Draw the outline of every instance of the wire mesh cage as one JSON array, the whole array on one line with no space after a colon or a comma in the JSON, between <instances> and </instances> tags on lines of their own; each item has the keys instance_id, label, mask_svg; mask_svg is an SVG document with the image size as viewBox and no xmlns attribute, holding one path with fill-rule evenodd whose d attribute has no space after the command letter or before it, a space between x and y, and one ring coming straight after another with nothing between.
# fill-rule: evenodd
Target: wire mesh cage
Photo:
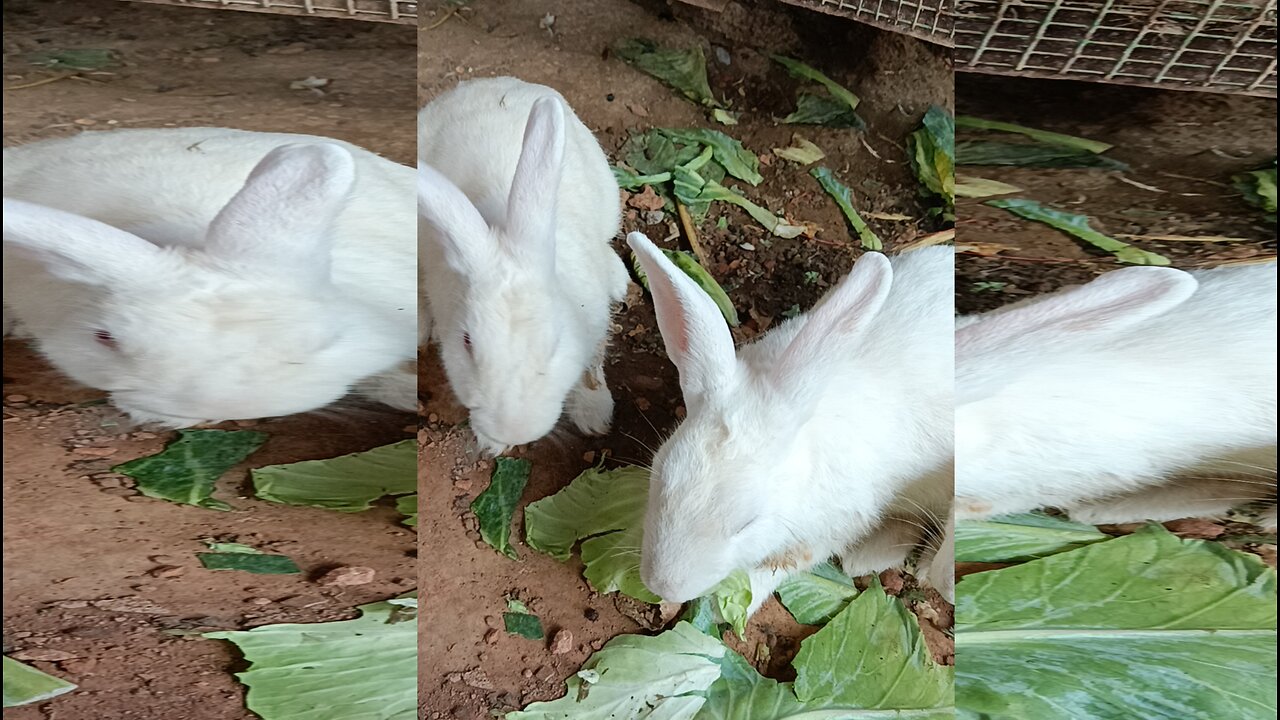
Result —
<instances>
[{"instance_id":1,"label":"wire mesh cage","mask_svg":"<svg viewBox=\"0 0 1280 720\"><path fill-rule=\"evenodd\" d=\"M407 24L417 24L417 0L401 0L132 0L130 1L177 6L240 10L304 16L339 18Z\"/></svg>"},{"instance_id":2,"label":"wire mesh cage","mask_svg":"<svg viewBox=\"0 0 1280 720\"><path fill-rule=\"evenodd\" d=\"M956 70L996 74L1069 79L1273 97L1277 94L1276 62L1277 17L1275 0L961 0L956 4L954 32Z\"/></svg>"},{"instance_id":3,"label":"wire mesh cage","mask_svg":"<svg viewBox=\"0 0 1280 720\"><path fill-rule=\"evenodd\" d=\"M908 35L932 43L952 47L953 25L952 0L782 0L786 3L852 19L881 29Z\"/></svg>"}]
</instances>

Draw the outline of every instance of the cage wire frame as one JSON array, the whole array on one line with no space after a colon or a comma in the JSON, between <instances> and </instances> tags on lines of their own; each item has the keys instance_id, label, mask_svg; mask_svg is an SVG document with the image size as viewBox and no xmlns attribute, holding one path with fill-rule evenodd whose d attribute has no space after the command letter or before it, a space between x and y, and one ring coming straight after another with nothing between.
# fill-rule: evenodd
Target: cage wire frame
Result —
<instances>
[{"instance_id":1,"label":"cage wire frame","mask_svg":"<svg viewBox=\"0 0 1280 720\"><path fill-rule=\"evenodd\" d=\"M882 29L914 37L921 40L946 47L953 47L953 23L952 0L780 0L785 3L847 18Z\"/></svg>"},{"instance_id":2,"label":"cage wire frame","mask_svg":"<svg viewBox=\"0 0 1280 720\"><path fill-rule=\"evenodd\" d=\"M141 2L174 6L237 10L310 17L323 17L417 25L418 0L128 0L134 2Z\"/></svg>"},{"instance_id":3,"label":"cage wire frame","mask_svg":"<svg viewBox=\"0 0 1280 720\"><path fill-rule=\"evenodd\" d=\"M959 0L955 13L955 67L959 71L1004 75L1076 80L1269 97L1277 97L1276 58L1277 23L1276 0Z\"/></svg>"}]
</instances>

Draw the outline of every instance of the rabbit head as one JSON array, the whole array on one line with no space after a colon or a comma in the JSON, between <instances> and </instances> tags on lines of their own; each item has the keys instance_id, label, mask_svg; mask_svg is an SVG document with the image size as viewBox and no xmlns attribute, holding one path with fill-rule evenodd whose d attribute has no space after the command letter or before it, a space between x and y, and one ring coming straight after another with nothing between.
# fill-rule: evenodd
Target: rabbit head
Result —
<instances>
[{"instance_id":1,"label":"rabbit head","mask_svg":"<svg viewBox=\"0 0 1280 720\"><path fill-rule=\"evenodd\" d=\"M834 510L840 517L825 517L813 499L829 491L823 478L830 475L808 426L824 393L823 373L867 328L886 300L893 272L882 254L865 254L852 272L811 311L787 324L801 323L775 362L763 367L737 358L731 333L712 300L641 233L630 233L628 240L646 274L667 352L678 370L688 417L654 455L643 539L640 574L647 587L665 600L679 602L699 597L736 569L806 566L821 560L838 544L829 534L863 524L871 526L876 519ZM858 487L843 491L850 505L858 506Z\"/></svg>"},{"instance_id":2,"label":"rabbit head","mask_svg":"<svg viewBox=\"0 0 1280 720\"><path fill-rule=\"evenodd\" d=\"M353 159L347 149L331 144L284 145L267 154L208 226L203 247L160 246L124 230L86 217L14 199L4 199L3 235L5 258L24 268L6 297L51 363L77 381L110 392L112 402L137 421L182 427L209 421L276 416L311 410L341 398L355 382L394 365L401 358L387 338L396 336L377 312L342 294L330 280L331 226L354 183Z\"/></svg>"},{"instance_id":3,"label":"rabbit head","mask_svg":"<svg viewBox=\"0 0 1280 720\"><path fill-rule=\"evenodd\" d=\"M549 433L559 421L571 388L580 381L589 357L596 350L573 324L574 310L559 287L556 272L556 209L565 152L565 107L558 97L543 97L534 103L525 128L523 143L507 199L485 213L442 173L420 161L418 194L424 241L438 251L448 266L457 291L438 308L433 302L434 334L451 387L460 401L469 409L471 426L483 448L495 454L510 446L529 443Z\"/></svg>"}]
</instances>

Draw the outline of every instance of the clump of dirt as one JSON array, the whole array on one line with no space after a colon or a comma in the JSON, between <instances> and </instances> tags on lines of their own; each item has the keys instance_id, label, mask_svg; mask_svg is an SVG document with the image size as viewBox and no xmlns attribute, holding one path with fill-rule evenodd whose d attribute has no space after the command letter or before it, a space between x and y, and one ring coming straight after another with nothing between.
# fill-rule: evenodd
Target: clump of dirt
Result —
<instances>
[{"instance_id":1,"label":"clump of dirt","mask_svg":"<svg viewBox=\"0 0 1280 720\"><path fill-rule=\"evenodd\" d=\"M4 340L4 651L79 685L79 689L45 704L4 710L12 720L102 717L249 720L243 689L232 674L244 664L231 644L201 639L197 633L283 622L319 622L350 618L355 606L398 595L416 587L416 543L390 505L353 515L267 503L250 498L247 467L328 458L401 440L414 431L412 416L361 407L341 407L322 413L223 426L250 426L271 436L265 446L219 482L217 495L233 504L234 512L216 512L143 497L110 466L160 451L173 434L132 427L97 392L76 387L41 360L24 341ZM5 145L15 145L55 136L125 127L226 126L253 130L310 133L342 138L408 164L414 158L414 34L412 28L94 0L65 4L24 1L4 3ZM195 557L207 539L241 542L289 556L304 570L300 575L260 575L203 569ZM70 75L31 64L33 56L72 49L110 49L117 61L101 70ZM336 566L372 568L373 579L360 585L320 584L315 580ZM289 88L306 77L329 78L321 93Z\"/></svg>"},{"instance_id":2,"label":"clump of dirt","mask_svg":"<svg viewBox=\"0 0 1280 720\"><path fill-rule=\"evenodd\" d=\"M508 75L557 88L613 158L630 135L656 127L715 127L761 155L763 183L742 188L749 198L789 218L818 225L815 237L775 239L737 208L715 205L697 230L708 257L707 268L728 293L743 319L736 339L748 340L790 314L808 307L848 270L861 251L842 215L805 169L773 156L772 149L790 145L796 132L824 149L826 164L854 190L855 203L890 250L937 228L907 163L905 141L930 105L952 106L950 71L944 54L907 39L867 29L835 17L765 2L732 3L724 14L621 0L530 0L513 7L479 0L462 9L426 8L420 38L419 102L424 103L464 79ZM577 558L563 564L522 546L521 510L512 535L521 558L513 562L480 541L468 505L487 486L491 463L476 459L462 409L450 395L434 351L425 353L419 383L426 400L419 496L426 498L420 528L421 586L432 588L424 616L450 619L427 623L420 637L420 692L420 714L427 718L476 718L564 694L564 680L609 639L622 633L655 632L674 621L670 612L590 591ZM515 452L533 463L524 504L551 495L606 457L613 464L648 464L655 448L684 413L676 374L666 357L649 302L635 285L616 320L607 374L617 405L613 431L605 438L580 438L566 431ZM671 47L701 47L707 58L711 88L743 112L739 126L714 125L699 107L608 53L613 42L638 35ZM797 84L767 54L786 54L818 67L861 97L868 133L782 124L776 120L793 110ZM800 641L817 629L799 626L775 600L753 617L746 638L734 646L769 676L785 679ZM904 576L899 586L919 616L936 657L950 658L950 606ZM533 642L495 630L509 593L529 602L549 630L548 640ZM667 248L682 234L675 219L647 214L641 199L626 210L624 231L639 230ZM552 653L554 631L571 632L573 649ZM626 257L621 235L615 246Z\"/></svg>"}]
</instances>

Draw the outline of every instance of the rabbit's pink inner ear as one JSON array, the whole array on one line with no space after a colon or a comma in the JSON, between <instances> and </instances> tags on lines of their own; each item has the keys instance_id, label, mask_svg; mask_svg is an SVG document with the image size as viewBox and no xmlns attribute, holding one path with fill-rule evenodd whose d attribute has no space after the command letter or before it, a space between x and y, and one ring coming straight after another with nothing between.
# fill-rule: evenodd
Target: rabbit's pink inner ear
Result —
<instances>
[{"instance_id":1,"label":"rabbit's pink inner ear","mask_svg":"<svg viewBox=\"0 0 1280 720\"><path fill-rule=\"evenodd\" d=\"M687 400L721 386L734 370L736 358L732 337L719 310L705 292L680 270L641 233L630 233L628 241L644 270L655 305L655 312L668 355L679 371L682 389Z\"/></svg>"},{"instance_id":2,"label":"rabbit's pink inner ear","mask_svg":"<svg viewBox=\"0 0 1280 720\"><path fill-rule=\"evenodd\" d=\"M1176 307L1191 297L1199 284L1191 274L1171 268L1135 267L1105 273L1086 285L1063 291L1027 305L996 314L967 326L956 334L957 360L979 353L1008 353L1011 346L1016 344L1024 347L1078 342L1081 337L1099 337L1136 328L1143 323Z\"/></svg>"},{"instance_id":3,"label":"rabbit's pink inner ear","mask_svg":"<svg viewBox=\"0 0 1280 720\"><path fill-rule=\"evenodd\" d=\"M871 326L883 307L892 285L892 269L887 258L879 253L868 253L862 256L848 275L803 318L803 326L783 352L775 371L779 383L788 383L791 379L811 377L824 372L825 367L843 362L853 351L855 343Z\"/></svg>"},{"instance_id":4,"label":"rabbit's pink inner ear","mask_svg":"<svg viewBox=\"0 0 1280 720\"><path fill-rule=\"evenodd\" d=\"M95 285L119 285L130 280L164 275L164 253L155 245L128 232L84 216L14 199L5 198L3 202L3 238L6 248L40 263L52 274L67 281Z\"/></svg>"},{"instance_id":5,"label":"rabbit's pink inner ear","mask_svg":"<svg viewBox=\"0 0 1280 720\"><path fill-rule=\"evenodd\" d=\"M522 148L509 193L505 225L512 252L554 262L556 209L562 179L565 148L565 107L557 97L549 96L538 99L532 106L525 129Z\"/></svg>"},{"instance_id":6,"label":"rabbit's pink inner ear","mask_svg":"<svg viewBox=\"0 0 1280 720\"><path fill-rule=\"evenodd\" d=\"M355 182L354 160L348 150L332 143L282 145L268 153L249 175L244 185L218 214L209 227L206 248L212 253L227 259L324 280L329 278L333 223L343 208Z\"/></svg>"}]
</instances>

